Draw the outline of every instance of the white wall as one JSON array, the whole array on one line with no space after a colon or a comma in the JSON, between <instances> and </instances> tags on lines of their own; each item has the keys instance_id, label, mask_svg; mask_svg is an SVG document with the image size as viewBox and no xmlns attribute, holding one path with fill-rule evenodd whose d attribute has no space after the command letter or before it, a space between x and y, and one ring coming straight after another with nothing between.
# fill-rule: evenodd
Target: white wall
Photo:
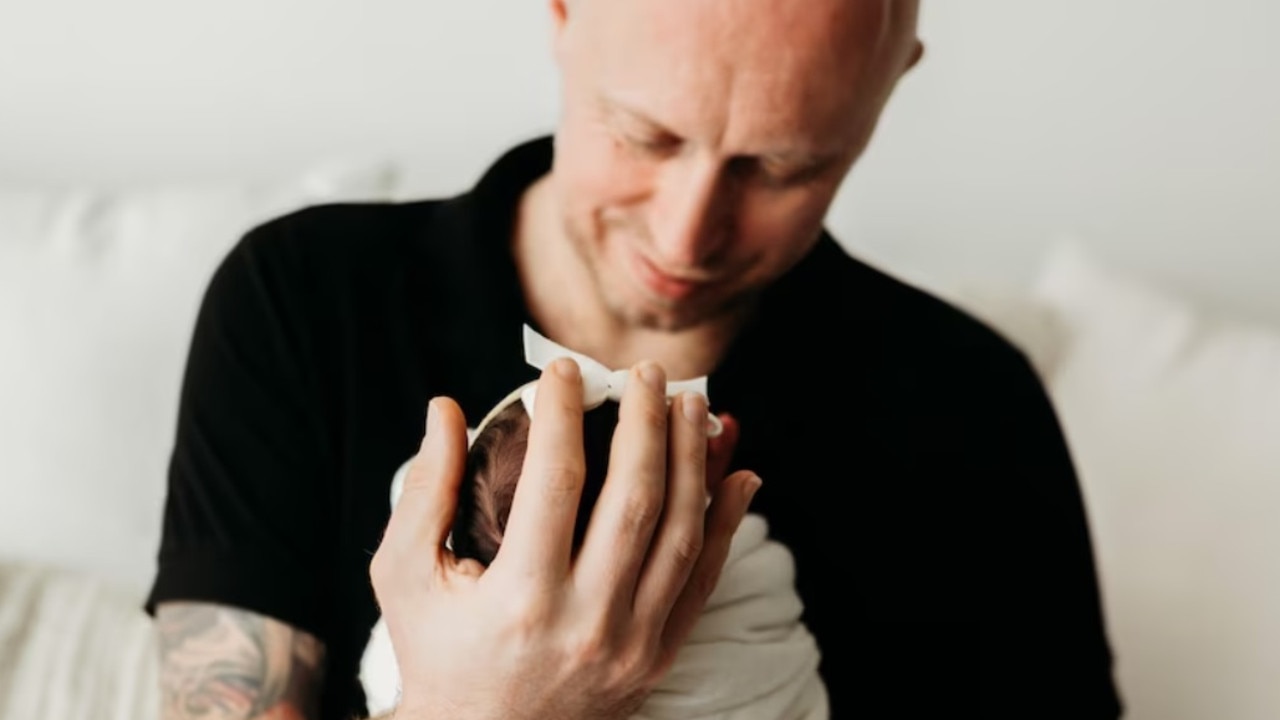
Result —
<instances>
[{"instance_id":1,"label":"white wall","mask_svg":"<svg viewBox=\"0 0 1280 720\"><path fill-rule=\"evenodd\" d=\"M1080 235L1112 260L1227 309L1280 322L1280 216L1280 49L1271 34L1280 24L1280 5L1264 0L1057 0L925 0L922 33L929 46L925 63L902 86L868 155L855 171L832 212L831 223L843 241L869 259L920 279L970 277L1015 282L1025 277L1046 244L1063 231ZM224 0L214 3L176 3L159 0L8 0L0 5L0 181L138 183L179 176L278 175L320 158L390 155L413 163L412 187L428 194L462 188L507 143L549 128L554 121L556 83L547 48L546 2L387 0Z\"/></svg>"},{"instance_id":2,"label":"white wall","mask_svg":"<svg viewBox=\"0 0 1280 720\"><path fill-rule=\"evenodd\" d=\"M549 125L554 115L554 80L545 47L544 4L472 0L448 3L425 0L338 2L331 0L226 0L210 3L175 3L162 0L28 0L0 2L0 178L31 182L96 181L115 183L161 181L177 176L233 176L284 173L320 157L404 154L432 161L431 187L452 189L469 180L474 168L509 140Z\"/></svg>"},{"instance_id":3,"label":"white wall","mask_svg":"<svg viewBox=\"0 0 1280 720\"><path fill-rule=\"evenodd\" d=\"M1104 257L1229 312L1280 322L1280 156L1280 5L1262 0L924 0L925 62L902 84L871 147L832 209L831 226L850 247L875 262L925 282L1022 281L1057 234L1075 233ZM549 129L554 123L556 82L547 49L545 3L486 0L226 0L198 3L144 0L0 0L0 186L164 184L174 180L276 177L325 161L391 156L408 163L412 192L433 194L462 190L507 144ZM1153 664L1151 682L1121 688L1134 696L1218 698L1214 692L1167 692ZM140 446L112 441L112 462ZM58 409L47 395L31 392L46 416ZM1153 701L1134 717L1170 717ZM1229 687L1230 667L1204 682ZM158 389L147 407L172 407ZM97 428L100 420L80 411L77 422ZM80 399L64 392L68 412L78 412ZM1213 717L1241 718L1218 703ZM161 474L143 472L145 481L157 486ZM145 462L162 467L159 448Z\"/></svg>"},{"instance_id":4,"label":"white wall","mask_svg":"<svg viewBox=\"0 0 1280 720\"><path fill-rule=\"evenodd\" d=\"M1275 41L1280 5L1266 0L1040 0L925 0L923 35L930 48L918 74L903 85L875 143L833 214L833 225L887 264L937 273L1004 279L1021 277L1050 238L1059 233L1078 234L1105 257L1228 311L1242 312L1280 323L1280 88L1280 46Z\"/></svg>"}]
</instances>

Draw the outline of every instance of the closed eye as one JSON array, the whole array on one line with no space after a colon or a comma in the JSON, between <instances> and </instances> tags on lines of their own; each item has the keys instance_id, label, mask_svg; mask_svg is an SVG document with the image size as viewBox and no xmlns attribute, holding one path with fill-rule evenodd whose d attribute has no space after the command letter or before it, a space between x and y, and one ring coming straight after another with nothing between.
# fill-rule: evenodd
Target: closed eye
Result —
<instances>
[{"instance_id":1,"label":"closed eye","mask_svg":"<svg viewBox=\"0 0 1280 720\"><path fill-rule=\"evenodd\" d=\"M644 152L657 155L667 155L672 153L680 147L682 141L673 135L662 133L626 133L625 137L629 145Z\"/></svg>"},{"instance_id":2,"label":"closed eye","mask_svg":"<svg viewBox=\"0 0 1280 720\"><path fill-rule=\"evenodd\" d=\"M634 118L624 117L614 117L611 123L614 132L629 149L656 156L666 156L677 152L685 141L681 137L657 125Z\"/></svg>"},{"instance_id":3,"label":"closed eye","mask_svg":"<svg viewBox=\"0 0 1280 720\"><path fill-rule=\"evenodd\" d=\"M802 185L821 177L831 165L827 161L798 165L793 164L779 165L758 158L738 157L730 161L729 172L740 179L757 182L766 187L783 189Z\"/></svg>"},{"instance_id":4,"label":"closed eye","mask_svg":"<svg viewBox=\"0 0 1280 720\"><path fill-rule=\"evenodd\" d=\"M682 146L684 139L641 113L613 100L601 97L599 101L599 107L603 121L618 139L629 148L648 155L663 156L672 154Z\"/></svg>"}]
</instances>

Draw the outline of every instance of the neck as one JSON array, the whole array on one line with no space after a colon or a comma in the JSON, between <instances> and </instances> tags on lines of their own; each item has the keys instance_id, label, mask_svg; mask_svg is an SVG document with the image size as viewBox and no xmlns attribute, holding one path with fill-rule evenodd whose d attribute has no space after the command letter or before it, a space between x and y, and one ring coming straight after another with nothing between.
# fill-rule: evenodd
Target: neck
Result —
<instances>
[{"instance_id":1,"label":"neck","mask_svg":"<svg viewBox=\"0 0 1280 720\"><path fill-rule=\"evenodd\" d=\"M744 308L675 332L638 326L611 312L597 292L589 267L574 249L561 220L552 176L548 174L530 186L520 200L514 231L513 252L529 313L548 338L613 368L627 368L642 360L654 360L665 368L671 381L709 375L718 365L750 313Z\"/></svg>"}]
</instances>

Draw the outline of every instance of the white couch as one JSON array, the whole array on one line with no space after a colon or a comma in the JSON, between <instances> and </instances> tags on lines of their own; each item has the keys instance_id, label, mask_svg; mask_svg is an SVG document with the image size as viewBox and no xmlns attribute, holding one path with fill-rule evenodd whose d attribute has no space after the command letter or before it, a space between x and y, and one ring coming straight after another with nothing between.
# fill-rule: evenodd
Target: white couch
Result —
<instances>
[{"instance_id":1,"label":"white couch","mask_svg":"<svg viewBox=\"0 0 1280 720\"><path fill-rule=\"evenodd\" d=\"M398 188L398 168L386 163L324 163L279 182L178 184L109 192L80 187L51 190L0 186L0 720L146 720L157 715L159 699L150 623L140 609L153 568L159 534L166 468L187 344L203 290L217 262L251 225L304 205L332 200L389 199Z\"/></svg>"},{"instance_id":2,"label":"white couch","mask_svg":"<svg viewBox=\"0 0 1280 720\"><path fill-rule=\"evenodd\" d=\"M333 199L388 198L397 193L394 167L323 169L271 187L212 186L164 188L126 192L0 190L0 720L146 719L155 715L157 698L151 628L139 609L153 566L169 445L186 342L204 284L221 255L249 225L296 206ZM1130 718L1144 720L1274 720L1280 713L1280 530L1272 517L1280 499L1280 331L1209 319L1187 301L1104 265L1077 244L1068 243L1044 259L1037 280L1024 288L993 288L938 284L933 290L986 319L1031 355L1056 401L1079 465L1091 518L1119 680Z\"/></svg>"},{"instance_id":3,"label":"white couch","mask_svg":"<svg viewBox=\"0 0 1280 720\"><path fill-rule=\"evenodd\" d=\"M1273 720L1280 717L1280 502L1280 329L1213 317L1170 292L1101 263L1080 244L1065 243L1046 258L1036 283L1017 294L969 291L969 306L1029 349L1047 383L1075 455L1090 516L1120 686L1131 718L1145 720Z\"/></svg>"}]
</instances>

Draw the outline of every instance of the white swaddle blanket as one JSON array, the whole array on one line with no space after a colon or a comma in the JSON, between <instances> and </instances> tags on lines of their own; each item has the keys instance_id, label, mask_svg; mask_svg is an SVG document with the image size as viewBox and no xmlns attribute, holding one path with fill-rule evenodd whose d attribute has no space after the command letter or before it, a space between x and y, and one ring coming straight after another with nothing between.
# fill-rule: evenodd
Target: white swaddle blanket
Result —
<instances>
[{"instance_id":1,"label":"white swaddle blanket","mask_svg":"<svg viewBox=\"0 0 1280 720\"><path fill-rule=\"evenodd\" d=\"M768 537L766 521L759 515L747 514L733 539L731 550L718 584L670 671L633 720L829 720L827 691L817 672L820 655L814 638L800 621L802 603L794 588L794 561L788 548Z\"/></svg>"},{"instance_id":2,"label":"white swaddle blanket","mask_svg":"<svg viewBox=\"0 0 1280 720\"><path fill-rule=\"evenodd\" d=\"M632 720L829 720L827 691L818 674L819 653L815 639L800 621L803 605L794 587L795 562L788 548L769 538L767 524L761 515L747 514L733 538L730 553L714 591L671 669ZM620 399L627 372L609 369L593 359L560 346L526 326L522 329L526 360L540 371L555 357L569 356L578 362L584 378L585 407ZM391 711L399 701L399 671L384 620L377 621L362 659L360 675L370 713L376 716ZM517 389L495 407L469 435L469 442L506 403L521 401L532 418L535 383ZM685 390L706 394L707 377L668 384L668 397ZM409 463L403 465L391 486L391 506L397 503ZM709 415L709 435L720 433L719 419Z\"/></svg>"},{"instance_id":3,"label":"white swaddle blanket","mask_svg":"<svg viewBox=\"0 0 1280 720\"><path fill-rule=\"evenodd\" d=\"M767 522L759 515L747 514L733 538L728 559L716 587L686 643L679 652L672 668L632 720L829 720L827 691L817 672L820 655L814 638L800 621L803 605L794 588L794 561L788 548L768 537ZM400 687L398 668L385 622L380 619L374 628L362 659L360 674L370 713L375 716L391 711L398 703ZM403 482L400 473L393 486Z\"/></svg>"}]
</instances>

